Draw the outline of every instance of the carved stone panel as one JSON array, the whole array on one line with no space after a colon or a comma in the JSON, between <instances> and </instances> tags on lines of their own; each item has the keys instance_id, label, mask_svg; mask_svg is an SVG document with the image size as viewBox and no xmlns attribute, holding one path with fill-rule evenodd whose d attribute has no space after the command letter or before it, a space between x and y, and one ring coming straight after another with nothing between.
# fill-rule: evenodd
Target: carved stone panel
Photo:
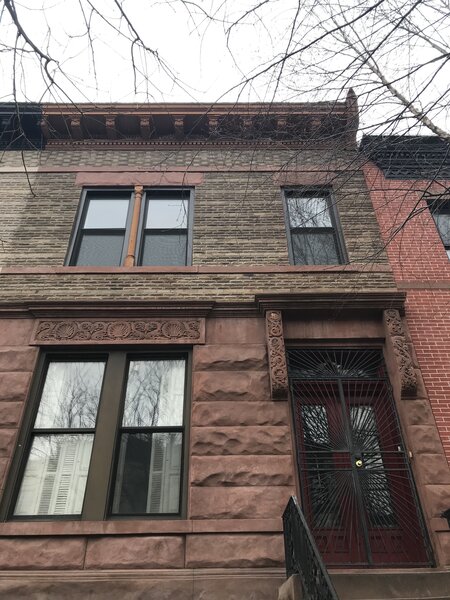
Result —
<instances>
[{"instance_id":1,"label":"carved stone panel","mask_svg":"<svg viewBox=\"0 0 450 600\"><path fill-rule=\"evenodd\" d=\"M205 328L204 319L107 319L103 320L85 319L56 319L38 321L31 344L35 345L76 344L156 344L203 344L205 340Z\"/></svg>"},{"instance_id":2,"label":"carved stone panel","mask_svg":"<svg viewBox=\"0 0 450 600\"><path fill-rule=\"evenodd\" d=\"M287 398L288 392L288 378L284 339L283 334L282 314L281 311L270 310L266 312L266 335L269 365L269 372L272 398L278 400L283 400Z\"/></svg>"},{"instance_id":3,"label":"carved stone panel","mask_svg":"<svg viewBox=\"0 0 450 600\"><path fill-rule=\"evenodd\" d=\"M392 343L393 349L397 362L401 378L401 388L402 396L415 396L417 392L417 377L407 343L401 318L398 310L392 309L384 310L384 320L386 329Z\"/></svg>"}]
</instances>

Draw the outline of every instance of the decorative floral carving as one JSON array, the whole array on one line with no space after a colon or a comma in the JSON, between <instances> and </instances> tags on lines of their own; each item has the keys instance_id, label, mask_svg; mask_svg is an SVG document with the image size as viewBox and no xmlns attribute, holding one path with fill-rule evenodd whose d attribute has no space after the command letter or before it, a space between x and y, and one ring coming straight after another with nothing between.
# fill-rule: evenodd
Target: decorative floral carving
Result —
<instances>
[{"instance_id":1,"label":"decorative floral carving","mask_svg":"<svg viewBox=\"0 0 450 600\"><path fill-rule=\"evenodd\" d=\"M287 398L288 388L288 380L286 359L283 332L281 311L268 311L266 314L266 334L269 362L269 370L272 398L275 399L283 399Z\"/></svg>"},{"instance_id":2,"label":"decorative floral carving","mask_svg":"<svg viewBox=\"0 0 450 600\"><path fill-rule=\"evenodd\" d=\"M66 320L51 320L39 321L34 336L34 343L39 344L68 343L72 344L88 342L117 343L204 343L204 328L202 319L184 320L176 319L90 320L82 320L68 319Z\"/></svg>"},{"instance_id":3,"label":"decorative floral carving","mask_svg":"<svg viewBox=\"0 0 450 600\"><path fill-rule=\"evenodd\" d=\"M390 309L384 312L384 319L387 330L392 342L394 353L396 357L401 377L401 386L402 396L414 396L417 392L417 378L407 343L401 318L398 310Z\"/></svg>"}]
</instances>

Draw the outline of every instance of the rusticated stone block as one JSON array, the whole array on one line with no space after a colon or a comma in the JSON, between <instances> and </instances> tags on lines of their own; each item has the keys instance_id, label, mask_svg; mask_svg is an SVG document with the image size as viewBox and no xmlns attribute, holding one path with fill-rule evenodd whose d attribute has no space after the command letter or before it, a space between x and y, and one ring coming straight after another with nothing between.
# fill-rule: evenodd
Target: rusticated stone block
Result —
<instances>
[{"instance_id":1,"label":"rusticated stone block","mask_svg":"<svg viewBox=\"0 0 450 600\"><path fill-rule=\"evenodd\" d=\"M215 318L207 319L206 324L206 344L248 344L249 342L261 344L265 344L265 320L262 318L255 318Z\"/></svg>"},{"instance_id":2,"label":"rusticated stone block","mask_svg":"<svg viewBox=\"0 0 450 600\"><path fill-rule=\"evenodd\" d=\"M443 531L445 532L440 532L438 537L440 553L441 563L442 566L450 566L450 531Z\"/></svg>"},{"instance_id":3,"label":"rusticated stone block","mask_svg":"<svg viewBox=\"0 0 450 600\"><path fill-rule=\"evenodd\" d=\"M24 401L27 395L31 376L31 373L27 372L10 372L6 373L0 373L0 401L8 402L15 401Z\"/></svg>"},{"instance_id":4,"label":"rusticated stone block","mask_svg":"<svg viewBox=\"0 0 450 600\"><path fill-rule=\"evenodd\" d=\"M100 569L145 568L149 569L180 568L184 567L184 539L180 536L169 536L165 537L153 536L101 538L88 541L85 564L87 569Z\"/></svg>"},{"instance_id":5,"label":"rusticated stone block","mask_svg":"<svg viewBox=\"0 0 450 600\"><path fill-rule=\"evenodd\" d=\"M0 457L8 457L11 455L12 449L17 431L16 429L0 429Z\"/></svg>"},{"instance_id":6,"label":"rusticated stone block","mask_svg":"<svg viewBox=\"0 0 450 600\"><path fill-rule=\"evenodd\" d=\"M6 471L9 461L9 459L5 458L1 458L0 461L0 489L3 485L3 483Z\"/></svg>"},{"instance_id":7,"label":"rusticated stone block","mask_svg":"<svg viewBox=\"0 0 450 600\"><path fill-rule=\"evenodd\" d=\"M217 426L221 427L245 425L266 425L271 426L284 425L288 425L289 421L287 403L281 403L265 402L257 405L253 402L227 401L218 401L220 402L209 403L203 402L194 404L192 414L191 424L194 426Z\"/></svg>"},{"instance_id":8,"label":"rusticated stone block","mask_svg":"<svg viewBox=\"0 0 450 600\"><path fill-rule=\"evenodd\" d=\"M38 577L30 577L19 572L0 575L0 597L4 600L85 600L257 600L275 600L277 596L277 589L285 579L284 569L270 567L265 569L260 567L253 569L210 569L193 573L191 569L174 569L161 571L149 570L88 571L39 573Z\"/></svg>"},{"instance_id":9,"label":"rusticated stone block","mask_svg":"<svg viewBox=\"0 0 450 600\"><path fill-rule=\"evenodd\" d=\"M283 539L281 535L246 535L242 534L228 535L188 535L186 545L186 568L218 568L222 567L235 568L268 567L275 567L282 566L284 558Z\"/></svg>"},{"instance_id":10,"label":"rusticated stone block","mask_svg":"<svg viewBox=\"0 0 450 600\"><path fill-rule=\"evenodd\" d=\"M293 483L293 469L291 456L207 456L199 457L194 456L191 460L191 484L199 486L285 486Z\"/></svg>"},{"instance_id":11,"label":"rusticated stone block","mask_svg":"<svg viewBox=\"0 0 450 600\"><path fill-rule=\"evenodd\" d=\"M4 349L0 350L0 372L15 371L32 371L34 367L35 361L37 354L37 348L25 348L23 349Z\"/></svg>"},{"instance_id":12,"label":"rusticated stone block","mask_svg":"<svg viewBox=\"0 0 450 600\"><path fill-rule=\"evenodd\" d=\"M442 513L444 511L450 508L450 485L425 485L423 488L425 492L425 500L424 507L427 513L431 517L439 517Z\"/></svg>"},{"instance_id":13,"label":"rusticated stone block","mask_svg":"<svg viewBox=\"0 0 450 600\"><path fill-rule=\"evenodd\" d=\"M35 323L33 319L2 319L2 325L0 329L0 344L2 347L7 346L23 346L28 345Z\"/></svg>"},{"instance_id":14,"label":"rusticated stone block","mask_svg":"<svg viewBox=\"0 0 450 600\"><path fill-rule=\"evenodd\" d=\"M409 443L413 450L414 454L423 453L438 454L442 453L442 444L435 426L431 425L414 425L409 428L408 433Z\"/></svg>"},{"instance_id":15,"label":"rusticated stone block","mask_svg":"<svg viewBox=\"0 0 450 600\"><path fill-rule=\"evenodd\" d=\"M265 371L217 371L211 372L206 371L194 373L194 401L215 401L232 400L253 401L270 400L270 395L268 375Z\"/></svg>"},{"instance_id":16,"label":"rusticated stone block","mask_svg":"<svg viewBox=\"0 0 450 600\"><path fill-rule=\"evenodd\" d=\"M415 462L417 472L420 473L420 479L423 484L450 484L450 467L444 455L445 454L418 454L414 458L414 464Z\"/></svg>"},{"instance_id":17,"label":"rusticated stone block","mask_svg":"<svg viewBox=\"0 0 450 600\"><path fill-rule=\"evenodd\" d=\"M0 402L0 426L14 426L18 424L23 406L23 402Z\"/></svg>"},{"instance_id":18,"label":"rusticated stone block","mask_svg":"<svg viewBox=\"0 0 450 600\"><path fill-rule=\"evenodd\" d=\"M428 400L410 400L406 406L406 410L403 411L406 419L409 425L434 425L434 419L432 414L430 405Z\"/></svg>"},{"instance_id":19,"label":"rusticated stone block","mask_svg":"<svg viewBox=\"0 0 450 600\"><path fill-rule=\"evenodd\" d=\"M214 570L214 575L208 573L201 576L194 576L193 594L190 600L275 600L277 597L277 590L283 582L285 578L284 570L280 568L276 568L263 569L259 567L255 570L245 570L244 574L239 570L227 569L228 573L224 577L222 573Z\"/></svg>"},{"instance_id":20,"label":"rusticated stone block","mask_svg":"<svg viewBox=\"0 0 450 600\"><path fill-rule=\"evenodd\" d=\"M209 427L193 427L191 433L192 455L211 455L262 455L291 454L290 432L288 427L249 427L233 427L215 428Z\"/></svg>"},{"instance_id":21,"label":"rusticated stone block","mask_svg":"<svg viewBox=\"0 0 450 600\"><path fill-rule=\"evenodd\" d=\"M77 537L73 538L63 537L54 538L42 537L36 538L2 538L0 542L0 566L1 570L12 569L81 569L83 564L86 542L84 538Z\"/></svg>"},{"instance_id":22,"label":"rusticated stone block","mask_svg":"<svg viewBox=\"0 0 450 600\"><path fill-rule=\"evenodd\" d=\"M210 370L218 371L235 370L263 370L267 368L266 346L254 344L250 345L238 344L230 344L228 345L214 345L198 346L194 347L193 360L195 371Z\"/></svg>"},{"instance_id":23,"label":"rusticated stone block","mask_svg":"<svg viewBox=\"0 0 450 600\"><path fill-rule=\"evenodd\" d=\"M130 572L125 572L121 577L115 578L113 573L108 573L108 577L100 576L89 571L85 571L81 576L74 578L64 572L60 578L53 573L47 577L30 578L18 573L15 578L0 579L0 597L4 600L82 600L86 599L99 600L193 600L192 590L193 586L192 577L176 578L171 574L156 578L140 578L131 576Z\"/></svg>"},{"instance_id":24,"label":"rusticated stone block","mask_svg":"<svg viewBox=\"0 0 450 600\"><path fill-rule=\"evenodd\" d=\"M190 495L190 517L194 519L221 519L236 518L246 519L269 518L280 518L288 502L289 498L294 492L292 487L285 486L263 487L252 486L254 487L192 487Z\"/></svg>"}]
</instances>

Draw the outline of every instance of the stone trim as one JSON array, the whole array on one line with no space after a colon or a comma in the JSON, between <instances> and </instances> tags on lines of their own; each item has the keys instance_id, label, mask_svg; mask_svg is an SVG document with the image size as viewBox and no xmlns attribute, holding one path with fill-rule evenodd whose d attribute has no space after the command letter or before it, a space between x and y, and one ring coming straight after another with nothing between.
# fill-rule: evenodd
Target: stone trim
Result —
<instances>
[{"instance_id":1,"label":"stone trim","mask_svg":"<svg viewBox=\"0 0 450 600\"><path fill-rule=\"evenodd\" d=\"M171 273L200 274L215 274L228 273L232 274L249 273L325 273L334 272L357 273L363 272L380 273L391 273L390 266L381 264L375 266L362 263L354 263L350 265L335 265L331 266L315 265L249 265L245 264L229 265L218 264L214 265L166 266L135 266L131 267L123 266L108 267L104 266L48 266L24 267L20 266L10 267L0 267L0 274L6 274L19 275L28 274L47 275L60 274L64 275L71 274L111 273L118 274L150 274Z\"/></svg>"},{"instance_id":2,"label":"stone trim","mask_svg":"<svg viewBox=\"0 0 450 600\"><path fill-rule=\"evenodd\" d=\"M257 518L255 519L214 519L188 520L178 519L168 520L148 519L126 520L112 519L105 521L14 521L0 523L0 537L19 537L89 535L145 535L200 533L280 533L284 530L281 518Z\"/></svg>"},{"instance_id":3,"label":"stone trim","mask_svg":"<svg viewBox=\"0 0 450 600\"><path fill-rule=\"evenodd\" d=\"M52 320L38 320L30 345L79 344L93 343L98 344L147 344L151 343L174 344L203 344L205 340L205 324L204 319L141 319L99 320L85 319L81 320L69 319L56 319Z\"/></svg>"},{"instance_id":4,"label":"stone trim","mask_svg":"<svg viewBox=\"0 0 450 600\"><path fill-rule=\"evenodd\" d=\"M281 311L266 311L266 335L269 364L269 369L271 392L273 400L283 400L287 399L288 391L288 378L284 339L283 334L282 314Z\"/></svg>"},{"instance_id":5,"label":"stone trim","mask_svg":"<svg viewBox=\"0 0 450 600\"><path fill-rule=\"evenodd\" d=\"M384 311L383 319L386 328L386 332L392 343L393 351L396 358L398 367L400 372L401 384L401 395L407 397L412 397L416 395L417 391L417 378L408 346L402 322L399 311L394 309L389 309Z\"/></svg>"},{"instance_id":6,"label":"stone trim","mask_svg":"<svg viewBox=\"0 0 450 600\"><path fill-rule=\"evenodd\" d=\"M329 318L330 312L335 315L347 313L352 314L356 311L380 311L378 314L388 306L393 307L402 313L406 296L406 292L400 292L395 289L388 289L384 291L368 290L358 292L347 290L335 291L317 289L317 290L300 293L271 293L255 295L255 302L261 312L272 311L297 311L318 313L327 310Z\"/></svg>"},{"instance_id":7,"label":"stone trim","mask_svg":"<svg viewBox=\"0 0 450 600\"><path fill-rule=\"evenodd\" d=\"M147 186L183 186L194 187L202 184L204 179L203 173L199 172L174 171L170 170L163 172L139 172L131 170L131 171L116 172L102 171L78 171L76 175L75 185L83 187L90 186L132 186L136 185Z\"/></svg>"}]
</instances>

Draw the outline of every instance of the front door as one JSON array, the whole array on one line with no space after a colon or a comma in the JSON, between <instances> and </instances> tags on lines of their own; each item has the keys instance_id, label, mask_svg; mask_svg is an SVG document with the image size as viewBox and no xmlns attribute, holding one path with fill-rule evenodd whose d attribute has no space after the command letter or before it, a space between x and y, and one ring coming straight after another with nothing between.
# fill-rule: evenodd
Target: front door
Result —
<instances>
[{"instance_id":1,"label":"front door","mask_svg":"<svg viewBox=\"0 0 450 600\"><path fill-rule=\"evenodd\" d=\"M288 355L303 510L320 551L327 565L368 566L386 566L431 565L423 522L418 505L407 456L402 443L397 416L381 353L377 350L292 350Z\"/></svg>"}]
</instances>

